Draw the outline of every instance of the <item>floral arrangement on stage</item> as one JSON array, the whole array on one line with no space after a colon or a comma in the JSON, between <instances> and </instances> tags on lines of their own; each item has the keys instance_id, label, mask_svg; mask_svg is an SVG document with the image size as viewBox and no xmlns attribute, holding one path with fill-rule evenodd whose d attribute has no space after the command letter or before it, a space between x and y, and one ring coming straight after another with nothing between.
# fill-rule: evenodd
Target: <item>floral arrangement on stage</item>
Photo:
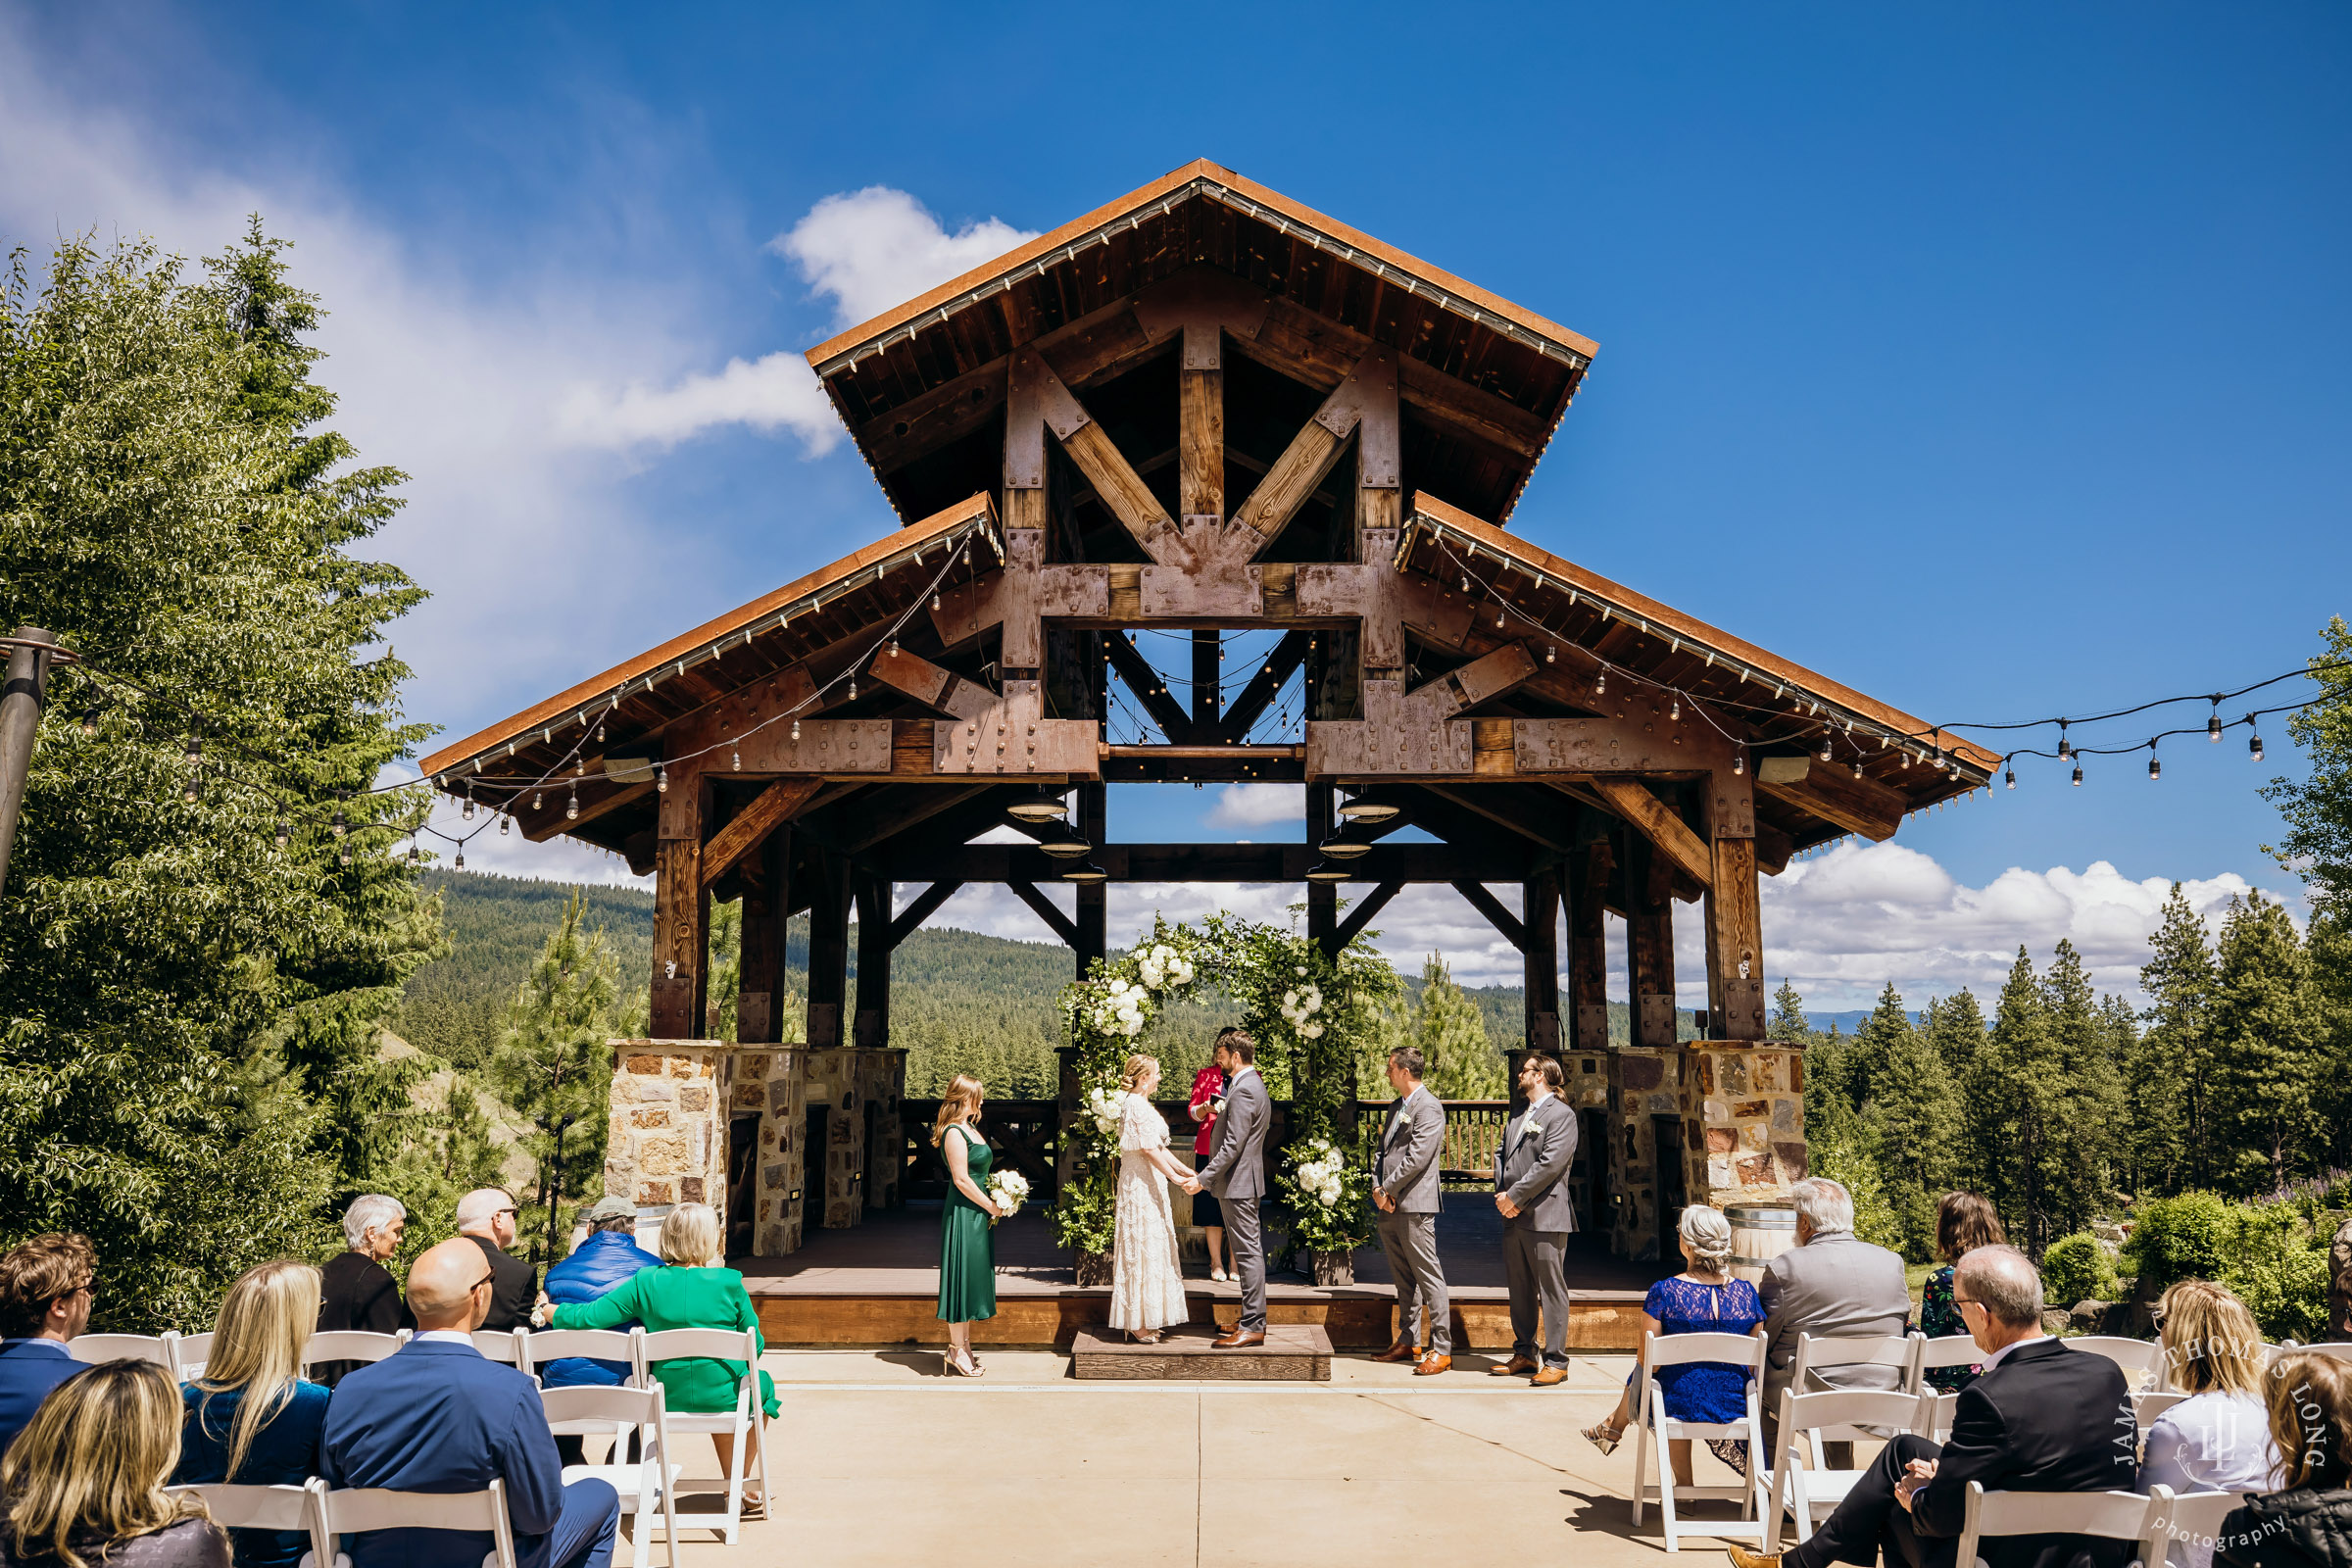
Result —
<instances>
[{"instance_id":1,"label":"floral arrangement on stage","mask_svg":"<svg viewBox=\"0 0 2352 1568\"><path fill-rule=\"evenodd\" d=\"M1008 1218L1015 1214L1030 1193L1030 1183L1018 1170L1003 1169L993 1173L985 1193L997 1209L999 1218Z\"/></svg>"},{"instance_id":2,"label":"floral arrangement on stage","mask_svg":"<svg viewBox=\"0 0 2352 1568\"><path fill-rule=\"evenodd\" d=\"M1350 1156L1330 1139L1317 1137L1293 1146L1277 1186L1292 1211L1291 1243L1315 1252L1348 1251L1369 1240L1370 1173L1363 1159Z\"/></svg>"},{"instance_id":3,"label":"floral arrangement on stage","mask_svg":"<svg viewBox=\"0 0 2352 1568\"><path fill-rule=\"evenodd\" d=\"M1075 1052L1079 1115L1064 1133L1061 1192L1051 1211L1057 1244L1084 1254L1107 1254L1113 1240L1122 1068L1137 1040L1170 1004L1212 989L1233 999L1240 1021L1258 1041L1256 1065L1274 1099L1289 1102L1289 1134L1295 1146L1316 1139L1333 1151L1348 1130L1340 1125L1340 1108L1353 1103L1356 1054L1369 1048L1379 1007L1401 991L1396 971L1359 937L1334 956L1297 929L1218 913L1197 928L1156 918L1151 933L1130 952L1094 963L1087 977L1064 990L1060 1004ZM1332 1237L1337 1248L1356 1245L1369 1223L1361 1217L1317 1224L1312 1235ZM1364 1206L1368 1175L1342 1173L1340 1193L1327 1207ZM1322 1248L1304 1229L1294 1229L1297 1244Z\"/></svg>"}]
</instances>

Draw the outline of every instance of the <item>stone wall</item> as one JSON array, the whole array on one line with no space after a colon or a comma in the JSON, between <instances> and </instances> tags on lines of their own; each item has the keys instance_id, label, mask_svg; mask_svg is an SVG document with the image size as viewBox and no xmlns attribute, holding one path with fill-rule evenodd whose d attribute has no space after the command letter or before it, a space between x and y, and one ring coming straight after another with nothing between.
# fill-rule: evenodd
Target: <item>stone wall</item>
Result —
<instances>
[{"instance_id":1,"label":"stone wall","mask_svg":"<svg viewBox=\"0 0 2352 1568\"><path fill-rule=\"evenodd\" d=\"M867 1209L897 1207L900 1201L900 1185L904 1174L906 1143L901 1115L906 1053L904 1049L868 1048L857 1051L858 1090L862 1105L871 1107L870 1112L861 1110L861 1116L871 1114L871 1136L865 1153L863 1189Z\"/></svg>"},{"instance_id":2,"label":"stone wall","mask_svg":"<svg viewBox=\"0 0 2352 1568\"><path fill-rule=\"evenodd\" d=\"M806 1051L797 1047L760 1046L739 1051L732 1100L736 1111L760 1111L760 1147L755 1180L754 1255L782 1256L799 1250L804 1224L806 1111Z\"/></svg>"},{"instance_id":3,"label":"stone wall","mask_svg":"<svg viewBox=\"0 0 2352 1568\"><path fill-rule=\"evenodd\" d=\"M720 1042L613 1041L614 1064L605 1184L606 1193L628 1199L642 1208L684 1202L707 1202L723 1209L725 1200L725 1108L731 1096L734 1051Z\"/></svg>"},{"instance_id":4,"label":"stone wall","mask_svg":"<svg viewBox=\"0 0 2352 1568\"><path fill-rule=\"evenodd\" d=\"M825 1106L825 1147L810 1152L806 1201L817 1205L809 1214L825 1228L850 1228L862 1223L866 1206L863 1193L866 1158L865 1117L861 1053L855 1048L830 1047L807 1052L807 1106Z\"/></svg>"},{"instance_id":5,"label":"stone wall","mask_svg":"<svg viewBox=\"0 0 2352 1568\"><path fill-rule=\"evenodd\" d=\"M1680 1113L1679 1088L1684 1074L1683 1053L1676 1049L1628 1047L1609 1051L1607 1102L1612 1122L1607 1182L1613 1200L1609 1224L1612 1252L1637 1260L1659 1257L1658 1177L1662 1168L1655 1116ZM1679 1157L1678 1150L1663 1153Z\"/></svg>"},{"instance_id":6,"label":"stone wall","mask_svg":"<svg viewBox=\"0 0 2352 1568\"><path fill-rule=\"evenodd\" d=\"M1691 1200L1720 1207L1732 1203L1786 1200L1788 1184L1807 1174L1803 1112L1803 1056L1801 1048L1783 1042L1748 1044L1710 1042L1688 1045L1681 1094L1686 1190Z\"/></svg>"}]
</instances>

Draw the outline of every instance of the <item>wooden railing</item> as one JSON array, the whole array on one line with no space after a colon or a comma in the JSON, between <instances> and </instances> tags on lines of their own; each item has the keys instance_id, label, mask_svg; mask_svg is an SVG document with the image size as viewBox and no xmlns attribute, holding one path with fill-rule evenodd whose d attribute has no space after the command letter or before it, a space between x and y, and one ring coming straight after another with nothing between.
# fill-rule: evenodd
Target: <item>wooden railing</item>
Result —
<instances>
[{"instance_id":1,"label":"wooden railing","mask_svg":"<svg viewBox=\"0 0 2352 1568\"><path fill-rule=\"evenodd\" d=\"M1441 1183L1489 1185L1493 1177L1493 1161L1508 1118L1509 1102L1501 1100L1443 1101L1446 1114L1446 1131L1441 1155Z\"/></svg>"}]
</instances>

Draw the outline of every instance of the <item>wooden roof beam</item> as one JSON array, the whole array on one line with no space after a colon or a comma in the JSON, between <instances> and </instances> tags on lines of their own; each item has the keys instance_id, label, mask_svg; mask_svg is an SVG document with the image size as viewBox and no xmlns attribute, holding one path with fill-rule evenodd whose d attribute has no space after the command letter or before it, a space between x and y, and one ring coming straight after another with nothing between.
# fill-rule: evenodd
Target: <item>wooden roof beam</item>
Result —
<instances>
[{"instance_id":1,"label":"wooden roof beam","mask_svg":"<svg viewBox=\"0 0 2352 1568\"><path fill-rule=\"evenodd\" d=\"M1079 932L1074 922L1047 898L1034 883L1026 880L1008 879L1005 884L1049 928L1061 942L1075 950L1080 946Z\"/></svg>"},{"instance_id":2,"label":"wooden roof beam","mask_svg":"<svg viewBox=\"0 0 2352 1568\"><path fill-rule=\"evenodd\" d=\"M1524 954L1527 948L1528 936L1523 920L1511 913L1480 882L1456 879L1449 884L1479 912L1487 918L1514 949Z\"/></svg>"},{"instance_id":3,"label":"wooden roof beam","mask_svg":"<svg viewBox=\"0 0 2352 1568\"><path fill-rule=\"evenodd\" d=\"M1713 858L1707 844L1647 788L1637 779L1596 774L1589 783L1612 810L1665 856L1677 869L1707 888L1713 884Z\"/></svg>"},{"instance_id":4,"label":"wooden roof beam","mask_svg":"<svg viewBox=\"0 0 2352 1568\"><path fill-rule=\"evenodd\" d=\"M1335 953L1346 947L1363 933L1372 918L1406 886L1402 881L1389 881L1378 884L1349 909L1333 934L1330 950Z\"/></svg>"},{"instance_id":5,"label":"wooden roof beam","mask_svg":"<svg viewBox=\"0 0 2352 1568\"><path fill-rule=\"evenodd\" d=\"M1008 488L1040 489L1044 487L1043 433L1050 428L1066 454L1094 487L1098 498L1154 563L1190 569L1194 564L1175 521L1121 452L1040 354L1025 348L1012 355L1008 375L1005 479Z\"/></svg>"},{"instance_id":6,"label":"wooden roof beam","mask_svg":"<svg viewBox=\"0 0 2352 1568\"><path fill-rule=\"evenodd\" d=\"M1851 770L1806 759L1766 758L1757 767L1756 790L1878 843L1892 838L1909 805L1898 792L1865 777L1855 777Z\"/></svg>"},{"instance_id":7,"label":"wooden roof beam","mask_svg":"<svg viewBox=\"0 0 2352 1568\"><path fill-rule=\"evenodd\" d=\"M1277 537L1337 463L1349 436L1372 416L1391 410L1388 426L1393 438L1397 377L1395 352L1375 344L1361 357L1288 446L1233 516L1236 525L1253 530L1264 544Z\"/></svg>"},{"instance_id":8,"label":"wooden roof beam","mask_svg":"<svg viewBox=\"0 0 2352 1568\"><path fill-rule=\"evenodd\" d=\"M892 919L888 938L889 946L895 950L910 936L950 898L964 885L961 881L945 880L932 883Z\"/></svg>"},{"instance_id":9,"label":"wooden roof beam","mask_svg":"<svg viewBox=\"0 0 2352 1568\"><path fill-rule=\"evenodd\" d=\"M700 861L701 885L708 888L761 843L776 826L791 819L824 788L821 779L792 779L771 784L704 845Z\"/></svg>"}]
</instances>

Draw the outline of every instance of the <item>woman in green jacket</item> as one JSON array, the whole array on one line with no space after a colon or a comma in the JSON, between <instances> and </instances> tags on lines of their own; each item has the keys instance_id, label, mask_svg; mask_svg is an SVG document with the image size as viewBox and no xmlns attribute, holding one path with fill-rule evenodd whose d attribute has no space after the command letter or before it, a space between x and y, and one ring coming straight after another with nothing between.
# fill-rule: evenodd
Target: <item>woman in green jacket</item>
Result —
<instances>
[{"instance_id":1,"label":"woman in green jacket","mask_svg":"<svg viewBox=\"0 0 2352 1568\"><path fill-rule=\"evenodd\" d=\"M690 1327L758 1331L757 1317L739 1272L722 1266L723 1231L714 1209L704 1203L680 1203L665 1217L660 1235L659 1251L666 1267L643 1269L607 1295L591 1302L554 1306L549 1326L562 1330L609 1329L636 1321L650 1333ZM664 1389L666 1408L674 1412L722 1412L735 1408L746 1363L704 1356L655 1360L651 1369ZM762 1449L764 1419L776 1417L780 1408L769 1374L759 1370L759 1415L751 1426L755 1456ZM722 1473L732 1470L733 1439L724 1433L711 1435ZM747 1489L745 1508L760 1507L764 1500ZM755 1468L747 1455L746 1474Z\"/></svg>"}]
</instances>

